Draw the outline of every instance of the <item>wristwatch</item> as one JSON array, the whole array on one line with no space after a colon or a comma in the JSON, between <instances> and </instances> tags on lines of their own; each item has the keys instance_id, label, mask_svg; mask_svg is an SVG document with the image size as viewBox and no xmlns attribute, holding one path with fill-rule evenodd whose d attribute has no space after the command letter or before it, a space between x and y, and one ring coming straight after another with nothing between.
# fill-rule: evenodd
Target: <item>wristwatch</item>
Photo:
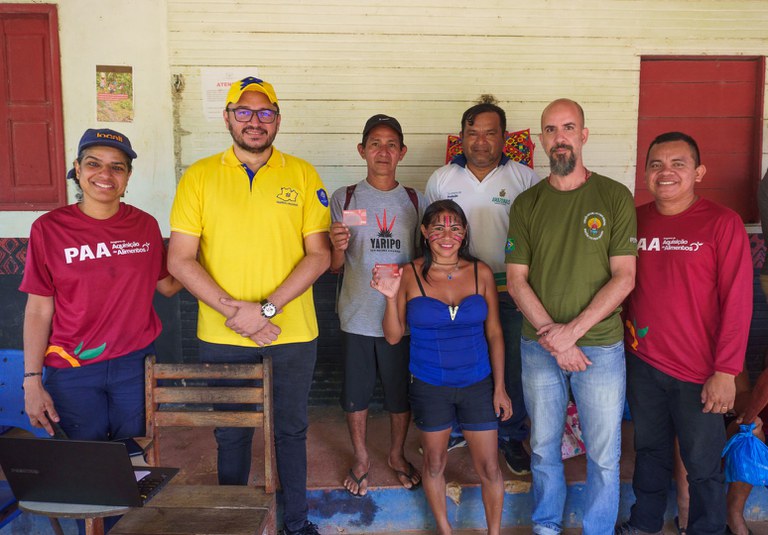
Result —
<instances>
[{"instance_id":1,"label":"wristwatch","mask_svg":"<svg viewBox=\"0 0 768 535\"><path fill-rule=\"evenodd\" d=\"M263 317L270 319L274 317L277 313L277 309L275 305L268 300L264 300L261 304L262 311L261 312Z\"/></svg>"}]
</instances>

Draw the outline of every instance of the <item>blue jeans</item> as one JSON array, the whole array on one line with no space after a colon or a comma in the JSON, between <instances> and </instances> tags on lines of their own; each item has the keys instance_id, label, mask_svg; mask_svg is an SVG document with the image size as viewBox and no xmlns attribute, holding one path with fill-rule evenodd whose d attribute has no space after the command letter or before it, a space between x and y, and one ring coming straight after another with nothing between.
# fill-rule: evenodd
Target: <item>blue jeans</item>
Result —
<instances>
[{"instance_id":1,"label":"blue jeans","mask_svg":"<svg viewBox=\"0 0 768 535\"><path fill-rule=\"evenodd\" d=\"M554 535L562 532L562 521L566 496L566 483L562 466L561 445L565 421L569 383L579 412L579 418L587 453L587 475L583 531L584 535L604 535L612 532L617 519L619 500L619 462L621 450L621 422L625 397L625 363L623 341L607 346L580 347L592 363L584 372L565 372L557 364L556 359L537 342L522 337L521 344L523 390L532 425L531 434L533 489L533 532L542 535Z\"/></svg>"},{"instance_id":2,"label":"blue jeans","mask_svg":"<svg viewBox=\"0 0 768 535\"><path fill-rule=\"evenodd\" d=\"M60 425L70 439L102 441L145 436L144 362L146 355L154 353L154 347L151 343L147 348L105 361L73 368L46 368L44 384L61 419Z\"/></svg>"},{"instance_id":3,"label":"blue jeans","mask_svg":"<svg viewBox=\"0 0 768 535\"><path fill-rule=\"evenodd\" d=\"M262 347L244 347L211 343L200 341L200 355L202 363L259 363L264 355L272 356L274 424L276 463L284 501L283 525L289 530L297 531L306 525L308 509L306 495L307 468L306 437L308 426L307 408L309 392L313 376L317 352L317 339L310 342L285 344ZM253 428L217 428L214 432L218 447L218 473L219 485L247 485L251 465ZM240 381L226 381L231 387Z\"/></svg>"},{"instance_id":4,"label":"blue jeans","mask_svg":"<svg viewBox=\"0 0 768 535\"><path fill-rule=\"evenodd\" d=\"M154 353L154 344L145 348L110 360L73 368L60 368L46 367L44 385L53 400L55 408L61 418L60 425L70 439L104 441L145 436L144 360L147 355ZM109 530L122 517L117 516L104 518L105 530ZM84 520L77 520L79 535L86 533Z\"/></svg>"},{"instance_id":5,"label":"blue jeans","mask_svg":"<svg viewBox=\"0 0 768 535\"><path fill-rule=\"evenodd\" d=\"M703 385L678 380L654 368L627 351L627 394L635 430L634 437L636 456L633 483L636 502L631 509L630 523L642 531L655 532L662 529L667 503L667 496L673 471L674 437L678 437L682 459L688 472L690 500L687 529L692 534L723 534L726 522L726 491L720 456L726 440L722 414L702 413L701 393Z\"/></svg>"},{"instance_id":6,"label":"blue jeans","mask_svg":"<svg viewBox=\"0 0 768 535\"><path fill-rule=\"evenodd\" d=\"M513 415L508 421L499 421L499 440L510 440L523 441L529 436L529 430L526 421L528 415L525 404L522 385L522 365L520 344L523 316L507 292L499 292L499 309L505 349L505 386L512 403Z\"/></svg>"}]
</instances>

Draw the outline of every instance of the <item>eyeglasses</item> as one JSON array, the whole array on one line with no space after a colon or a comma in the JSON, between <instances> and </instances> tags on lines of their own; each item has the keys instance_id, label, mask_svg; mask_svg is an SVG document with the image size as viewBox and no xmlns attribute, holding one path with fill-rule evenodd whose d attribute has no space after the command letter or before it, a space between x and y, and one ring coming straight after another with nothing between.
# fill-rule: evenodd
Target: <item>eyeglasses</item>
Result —
<instances>
[{"instance_id":1,"label":"eyeglasses","mask_svg":"<svg viewBox=\"0 0 768 535\"><path fill-rule=\"evenodd\" d=\"M242 107L232 109L228 108L225 110L233 113L235 120L242 123L246 123L252 120L253 116L256 115L260 123L270 124L273 123L276 119L278 112L274 110L268 109L254 110Z\"/></svg>"}]
</instances>

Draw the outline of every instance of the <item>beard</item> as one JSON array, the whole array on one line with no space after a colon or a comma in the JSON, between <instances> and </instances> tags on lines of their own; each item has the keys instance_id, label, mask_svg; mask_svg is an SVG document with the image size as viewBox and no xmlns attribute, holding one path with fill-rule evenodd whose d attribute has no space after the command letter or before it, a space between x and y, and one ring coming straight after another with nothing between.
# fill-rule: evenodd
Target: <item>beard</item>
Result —
<instances>
[{"instance_id":1,"label":"beard","mask_svg":"<svg viewBox=\"0 0 768 535\"><path fill-rule=\"evenodd\" d=\"M234 144L244 151L256 154L262 153L271 147L276 136L277 131L271 135L265 130L258 127L248 126L244 128L240 132L236 132L230 124L228 126L229 131L233 140ZM267 137L265 141L258 143L250 144L245 141L244 135L245 133L254 130L260 132L266 135Z\"/></svg>"},{"instance_id":2,"label":"beard","mask_svg":"<svg viewBox=\"0 0 768 535\"><path fill-rule=\"evenodd\" d=\"M557 176L567 176L575 169L576 163L576 157L571 146L565 145L559 145L554 147L550 150L549 157L551 173ZM555 154L553 151L564 148L570 151L568 154Z\"/></svg>"}]
</instances>

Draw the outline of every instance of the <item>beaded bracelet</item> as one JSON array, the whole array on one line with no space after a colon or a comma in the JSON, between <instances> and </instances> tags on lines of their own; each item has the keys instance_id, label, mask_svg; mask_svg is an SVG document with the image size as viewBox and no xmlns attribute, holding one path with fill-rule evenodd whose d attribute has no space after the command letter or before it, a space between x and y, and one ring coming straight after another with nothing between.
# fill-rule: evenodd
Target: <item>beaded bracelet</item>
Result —
<instances>
[{"instance_id":1,"label":"beaded bracelet","mask_svg":"<svg viewBox=\"0 0 768 535\"><path fill-rule=\"evenodd\" d=\"M28 377L41 376L43 375L43 372L26 372L23 377L26 378Z\"/></svg>"}]
</instances>

